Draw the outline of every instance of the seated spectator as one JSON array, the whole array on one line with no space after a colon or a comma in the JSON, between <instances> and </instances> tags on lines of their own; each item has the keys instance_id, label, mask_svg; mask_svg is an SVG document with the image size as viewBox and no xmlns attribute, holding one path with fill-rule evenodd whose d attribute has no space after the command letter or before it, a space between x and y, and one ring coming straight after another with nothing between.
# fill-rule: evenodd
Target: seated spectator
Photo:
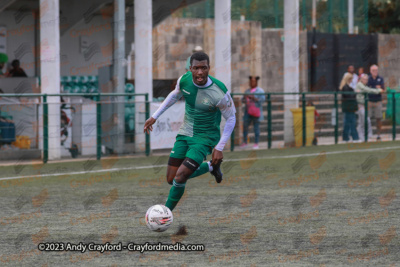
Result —
<instances>
[{"instance_id":1,"label":"seated spectator","mask_svg":"<svg viewBox=\"0 0 400 267\"><path fill-rule=\"evenodd\" d=\"M0 110L0 143L1 149L8 149L13 148L15 147L10 144L16 140L15 125L13 121L11 120L11 116L9 116L7 112L4 112ZM0 94L4 93L0 88Z\"/></svg>"},{"instance_id":2,"label":"seated spectator","mask_svg":"<svg viewBox=\"0 0 400 267\"><path fill-rule=\"evenodd\" d=\"M25 72L20 66L20 61L16 59L17 60L13 60L11 64L12 65L12 69L9 72L8 77L27 77L26 73Z\"/></svg>"}]
</instances>

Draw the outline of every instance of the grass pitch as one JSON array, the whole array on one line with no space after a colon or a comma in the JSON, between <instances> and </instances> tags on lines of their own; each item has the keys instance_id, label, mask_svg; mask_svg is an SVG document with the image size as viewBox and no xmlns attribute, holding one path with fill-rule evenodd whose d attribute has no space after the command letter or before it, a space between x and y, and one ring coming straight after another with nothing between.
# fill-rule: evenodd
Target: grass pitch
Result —
<instances>
[{"instance_id":1,"label":"grass pitch","mask_svg":"<svg viewBox=\"0 0 400 267\"><path fill-rule=\"evenodd\" d=\"M224 180L221 184L216 184L214 178L208 174L189 180L182 200L174 211L174 222L168 231L161 233L152 232L145 227L144 218L145 212L151 205L165 203L170 187L166 182L165 175L168 156L154 156L146 158L120 159L114 158L98 161L88 161L38 165L22 165L17 163L13 166L1 167L0 198L2 205L0 212L0 266L250 266L331 266L344 265L367 266L399 266L399 234L400 217L399 212L400 142L379 143L359 144L251 151L225 152L225 160L223 164ZM106 252L40 252L36 246L41 242L102 243L161 243L205 244L205 252ZM181 225L187 226L188 235L174 235Z\"/></svg>"}]
</instances>

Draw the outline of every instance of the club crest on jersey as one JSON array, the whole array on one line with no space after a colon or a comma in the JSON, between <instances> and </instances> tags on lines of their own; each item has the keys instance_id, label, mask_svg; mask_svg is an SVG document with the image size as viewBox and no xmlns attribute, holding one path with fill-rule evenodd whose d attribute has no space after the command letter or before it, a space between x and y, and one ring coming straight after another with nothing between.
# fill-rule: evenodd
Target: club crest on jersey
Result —
<instances>
[{"instance_id":1,"label":"club crest on jersey","mask_svg":"<svg viewBox=\"0 0 400 267\"><path fill-rule=\"evenodd\" d=\"M206 107L207 105L210 112L211 110L211 112L215 110L215 108L212 104L209 98L205 98L202 100L202 104L206 105Z\"/></svg>"}]
</instances>

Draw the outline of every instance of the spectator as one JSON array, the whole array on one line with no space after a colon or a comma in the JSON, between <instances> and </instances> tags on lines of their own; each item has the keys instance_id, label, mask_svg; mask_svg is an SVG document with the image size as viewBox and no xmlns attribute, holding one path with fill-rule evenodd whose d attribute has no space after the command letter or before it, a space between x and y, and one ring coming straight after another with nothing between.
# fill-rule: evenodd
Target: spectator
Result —
<instances>
[{"instance_id":1,"label":"spectator","mask_svg":"<svg viewBox=\"0 0 400 267\"><path fill-rule=\"evenodd\" d=\"M358 107L358 124L357 129L359 137L361 141L365 141L365 97L365 93L375 94L379 94L384 90L380 89L376 89L365 86L368 82L368 75L364 73L361 77L361 80L357 83L356 90L354 90L358 93L356 99L357 97ZM372 136L372 130L371 121L369 117L367 118L368 128L368 137L371 138Z\"/></svg>"},{"instance_id":2,"label":"spectator","mask_svg":"<svg viewBox=\"0 0 400 267\"><path fill-rule=\"evenodd\" d=\"M342 111L344 114L344 122L343 137L343 141L348 142L350 141L349 137L349 133L351 134L353 142L359 142L359 137L356 128L356 117L355 112L357 112L358 108L357 102L355 94L351 94L342 94ZM354 77L351 73L347 73L342 80L340 86L340 90L346 93L349 92L355 92L353 88L350 85Z\"/></svg>"},{"instance_id":3,"label":"spectator","mask_svg":"<svg viewBox=\"0 0 400 267\"><path fill-rule=\"evenodd\" d=\"M246 95L242 98L242 102L245 103L244 115L243 120L244 123L243 128L243 143L240 147L246 147L247 145L248 128L252 121L253 122L255 135L255 141L253 149L259 149L259 134L260 136L259 124L263 119L263 115L262 104L265 100L265 95L250 95L257 93L265 93L262 88L258 87L258 83L259 77L249 76L249 82L250 88L245 91Z\"/></svg>"},{"instance_id":4,"label":"spectator","mask_svg":"<svg viewBox=\"0 0 400 267\"><path fill-rule=\"evenodd\" d=\"M348 74L348 73L352 75L352 80L350 84L350 88L351 87L354 89L356 87L358 80L358 75L354 73L355 71L354 67L353 65L349 65L347 69L347 72L343 75L342 82L346 74Z\"/></svg>"},{"instance_id":5,"label":"spectator","mask_svg":"<svg viewBox=\"0 0 400 267\"><path fill-rule=\"evenodd\" d=\"M382 121L382 94L380 93L378 94L369 94L369 108L368 113L369 111L370 118L374 118L376 119L377 127L377 141L381 141L380 133L381 135ZM373 64L370 68L370 75L368 81L367 86L371 88L383 89L384 91L384 82L383 78L378 75L378 66Z\"/></svg>"},{"instance_id":6,"label":"spectator","mask_svg":"<svg viewBox=\"0 0 400 267\"><path fill-rule=\"evenodd\" d=\"M358 70L358 81L360 81L362 76L364 73L364 68L362 67L361 66Z\"/></svg>"},{"instance_id":7,"label":"spectator","mask_svg":"<svg viewBox=\"0 0 400 267\"><path fill-rule=\"evenodd\" d=\"M13 121L11 120L11 116L9 116L7 112L4 112L0 110L0 143L1 149L8 149L13 148L15 147L10 144L15 141L16 134L15 131L15 125ZM0 94L4 93L0 88Z\"/></svg>"},{"instance_id":8,"label":"spectator","mask_svg":"<svg viewBox=\"0 0 400 267\"><path fill-rule=\"evenodd\" d=\"M193 50L192 52L194 53L197 52L202 52L203 50L201 46L196 46ZM189 71L190 69L190 57L192 56L189 56L186 62L186 71Z\"/></svg>"},{"instance_id":9,"label":"spectator","mask_svg":"<svg viewBox=\"0 0 400 267\"><path fill-rule=\"evenodd\" d=\"M17 60L13 60L11 64L12 66L12 68L9 72L8 76L11 77L27 77L26 73L25 72L20 66L20 61L16 59Z\"/></svg>"}]
</instances>

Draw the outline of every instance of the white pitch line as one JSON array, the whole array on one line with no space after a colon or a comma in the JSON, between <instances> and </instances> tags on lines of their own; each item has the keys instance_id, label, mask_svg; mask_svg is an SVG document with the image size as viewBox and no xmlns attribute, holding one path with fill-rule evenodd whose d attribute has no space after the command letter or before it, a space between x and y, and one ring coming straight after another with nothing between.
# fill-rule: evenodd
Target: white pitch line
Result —
<instances>
[{"instance_id":1,"label":"white pitch line","mask_svg":"<svg viewBox=\"0 0 400 267\"><path fill-rule=\"evenodd\" d=\"M168 165L164 164L165 165L158 165L142 166L122 168L115 168L103 170L84 171L64 173L45 174L39 175L18 176L12 177L8 177L0 178L0 181L5 180L20 179L24 178L47 177L56 176L71 175L92 173L96 173L109 172L129 170L148 169L160 167L165 167ZM316 156L321 155L322 151L318 153L300 154L295 155L279 156L255 157L251 158L237 159L227 159L223 161L225 162L247 161L251 160L272 159L281 159L290 158L305 157ZM396 147L375 148L338 151L325 152L326 156L327 155L346 153L356 153L374 151L387 150L391 150L400 149L400 145Z\"/></svg>"}]
</instances>

